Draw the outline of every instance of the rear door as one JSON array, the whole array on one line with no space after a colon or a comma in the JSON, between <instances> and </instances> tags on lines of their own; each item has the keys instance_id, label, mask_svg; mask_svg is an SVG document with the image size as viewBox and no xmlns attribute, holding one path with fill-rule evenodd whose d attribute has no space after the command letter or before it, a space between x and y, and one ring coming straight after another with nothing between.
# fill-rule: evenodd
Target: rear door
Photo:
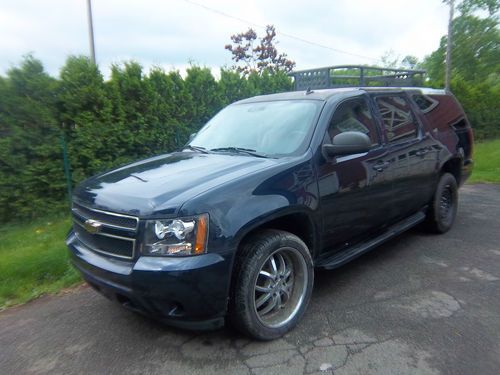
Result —
<instances>
[{"instance_id":1,"label":"rear door","mask_svg":"<svg viewBox=\"0 0 500 375\"><path fill-rule=\"evenodd\" d=\"M318 166L318 180L323 220L323 248L327 251L342 248L364 239L388 220L388 215L392 210L391 176L387 174L389 164L387 160L388 156L380 137L380 132L374 121L373 113L366 95L354 98L348 99L339 104L330 119L328 129L324 136L323 143L331 143L334 136L344 131L359 131L365 133L371 140L372 146L369 152L365 153L329 158L323 156Z\"/></svg>"},{"instance_id":2,"label":"rear door","mask_svg":"<svg viewBox=\"0 0 500 375\"><path fill-rule=\"evenodd\" d=\"M405 93L393 93L389 94L381 94L373 96L374 101L385 136L387 149L387 160L389 164L388 173L391 177L393 185L394 203L392 217L396 219L403 218L416 211L427 203L433 186L432 182L434 177L435 161L433 157L432 141L424 134L422 126L413 111L409 99Z\"/></svg>"}]
</instances>

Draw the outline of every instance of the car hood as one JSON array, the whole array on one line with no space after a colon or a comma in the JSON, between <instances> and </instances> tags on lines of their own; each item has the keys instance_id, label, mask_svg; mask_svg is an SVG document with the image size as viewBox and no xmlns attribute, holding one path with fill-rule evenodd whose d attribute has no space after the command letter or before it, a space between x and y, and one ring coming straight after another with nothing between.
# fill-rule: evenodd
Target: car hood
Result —
<instances>
[{"instance_id":1,"label":"car hood","mask_svg":"<svg viewBox=\"0 0 500 375\"><path fill-rule=\"evenodd\" d=\"M235 179L276 165L279 159L256 158L252 156L228 154L205 154L194 152L178 152L148 159L138 162L95 176L84 181L75 189L74 198L75 202L100 209L140 216L159 215L174 215L184 202L214 187Z\"/></svg>"}]
</instances>

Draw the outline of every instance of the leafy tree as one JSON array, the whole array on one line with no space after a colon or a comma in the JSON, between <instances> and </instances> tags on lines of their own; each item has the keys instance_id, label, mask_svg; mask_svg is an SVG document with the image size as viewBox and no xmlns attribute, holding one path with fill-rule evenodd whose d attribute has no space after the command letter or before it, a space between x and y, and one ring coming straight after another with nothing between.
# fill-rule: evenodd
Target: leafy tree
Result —
<instances>
[{"instance_id":1,"label":"leafy tree","mask_svg":"<svg viewBox=\"0 0 500 375\"><path fill-rule=\"evenodd\" d=\"M168 149L169 133L164 130L165 123L161 122L159 110L163 111L163 118L165 114L165 107L159 102L159 94L154 90L161 86L158 72L153 74L154 78L150 80L143 72L142 66L136 62L127 62L120 66L116 65L112 66L111 78L108 85L113 97L114 112L123 116L119 120L120 134L113 137L119 146L116 154L121 163L159 153Z\"/></svg>"},{"instance_id":2,"label":"leafy tree","mask_svg":"<svg viewBox=\"0 0 500 375\"><path fill-rule=\"evenodd\" d=\"M418 69L420 65L418 58L412 55L407 55L402 58L398 55L392 50L389 50L384 53L380 59L380 63L381 67L387 68L402 69Z\"/></svg>"},{"instance_id":3,"label":"leafy tree","mask_svg":"<svg viewBox=\"0 0 500 375\"><path fill-rule=\"evenodd\" d=\"M81 56L73 56L68 58L60 73L60 84L58 92L58 99L60 120L68 126L73 128L79 124L91 123L96 121L103 122L109 122L111 118L111 104L107 97L103 77L97 66L92 63L89 58Z\"/></svg>"},{"instance_id":4,"label":"leafy tree","mask_svg":"<svg viewBox=\"0 0 500 375\"><path fill-rule=\"evenodd\" d=\"M484 80L492 73L498 72L500 67L500 32L498 28L498 20L489 17L482 19L476 16L470 15L462 15L453 20L452 31L453 35L452 58L452 76L460 76L467 81ZM435 82L441 83L444 78L444 71L445 69L444 60L446 52L446 37L442 37L439 48L426 58L424 64L428 71L429 77Z\"/></svg>"},{"instance_id":5,"label":"leafy tree","mask_svg":"<svg viewBox=\"0 0 500 375\"><path fill-rule=\"evenodd\" d=\"M398 68L400 64L400 58L395 52L393 49L387 51L382 55L380 59L380 63L381 67L388 68Z\"/></svg>"},{"instance_id":6,"label":"leafy tree","mask_svg":"<svg viewBox=\"0 0 500 375\"><path fill-rule=\"evenodd\" d=\"M193 102L192 110L188 117L188 127L191 132L196 131L212 117L222 108L222 103L221 94L217 83L209 68L203 68L196 66L191 66L187 71L187 75L184 81L186 89Z\"/></svg>"},{"instance_id":7,"label":"leafy tree","mask_svg":"<svg viewBox=\"0 0 500 375\"><path fill-rule=\"evenodd\" d=\"M115 106L120 107L118 113L122 112L124 116L121 120L129 124L136 124L139 126L143 124L152 122L154 119L154 115L151 111L149 104L153 96L153 92L151 87L145 79L142 69L142 66L138 63L133 61L131 62L125 62L123 66L117 65L112 65L111 78L109 82L110 87L115 91Z\"/></svg>"},{"instance_id":8,"label":"leafy tree","mask_svg":"<svg viewBox=\"0 0 500 375\"><path fill-rule=\"evenodd\" d=\"M478 10L487 11L490 17L495 15L499 11L500 7L500 1L496 0L464 0L459 3L458 7L459 11L463 14L470 14Z\"/></svg>"},{"instance_id":9,"label":"leafy tree","mask_svg":"<svg viewBox=\"0 0 500 375\"><path fill-rule=\"evenodd\" d=\"M73 175L76 181L81 180L90 173L95 173L112 166L114 161L114 155L107 150L115 150L119 148L116 144L115 137L111 135L118 130L112 116L112 105L108 97L103 77L96 65L91 62L87 57L80 56L78 57L69 57L61 70L58 97L59 118L64 127L69 144L69 151Z\"/></svg>"},{"instance_id":10,"label":"leafy tree","mask_svg":"<svg viewBox=\"0 0 500 375\"><path fill-rule=\"evenodd\" d=\"M500 81L497 76L495 85L488 81L473 83L468 82L459 77L454 77L451 81L451 88L462 104L474 129L475 139L496 138L500 137L500 127L498 120L500 117Z\"/></svg>"},{"instance_id":11,"label":"leafy tree","mask_svg":"<svg viewBox=\"0 0 500 375\"><path fill-rule=\"evenodd\" d=\"M220 88L222 100L222 105L227 105L236 101L259 94L258 88L250 84L246 78L242 78L240 74L236 70L221 69L220 74L219 86Z\"/></svg>"},{"instance_id":12,"label":"leafy tree","mask_svg":"<svg viewBox=\"0 0 500 375\"><path fill-rule=\"evenodd\" d=\"M160 68L154 68L146 78L151 88L153 93L150 105L152 112L156 115L155 130L157 152L164 150L170 150L179 147L180 139L186 137L187 131L183 123L183 113L178 113L177 108L180 103L176 100L177 92L177 88L172 75L167 74ZM184 95L188 94L183 87Z\"/></svg>"},{"instance_id":13,"label":"leafy tree","mask_svg":"<svg viewBox=\"0 0 500 375\"><path fill-rule=\"evenodd\" d=\"M253 72L261 73L266 70L272 73L280 71L289 72L295 67L295 62L289 59L285 53L279 53L276 47L276 31L274 26L268 25L266 28L266 34L259 40L257 45L255 45L257 40L257 33L251 28L244 32L230 36L233 44L227 44L224 48L232 53L232 59L236 64L233 68L244 75L248 75Z\"/></svg>"},{"instance_id":14,"label":"leafy tree","mask_svg":"<svg viewBox=\"0 0 500 375\"><path fill-rule=\"evenodd\" d=\"M452 55L451 88L462 104L475 130L476 138L482 138L500 136L500 125L498 121L500 114L500 34L498 26L498 12L500 5L499 0L465 0L458 4L459 15L452 22ZM438 49L426 57L423 64L428 73L430 86L442 87L444 83L446 46L447 40L443 35Z\"/></svg>"},{"instance_id":15,"label":"leafy tree","mask_svg":"<svg viewBox=\"0 0 500 375\"><path fill-rule=\"evenodd\" d=\"M407 69L417 69L419 65L419 61L417 57L410 55L406 55L401 61L400 67Z\"/></svg>"},{"instance_id":16,"label":"leafy tree","mask_svg":"<svg viewBox=\"0 0 500 375\"><path fill-rule=\"evenodd\" d=\"M260 75L256 72L251 73L248 77L248 82L254 89L257 94L262 95L280 92L288 91L292 90L293 87L291 79L287 76L285 72L281 71L272 74L268 71L264 71Z\"/></svg>"},{"instance_id":17,"label":"leafy tree","mask_svg":"<svg viewBox=\"0 0 500 375\"><path fill-rule=\"evenodd\" d=\"M9 70L6 79L0 79L0 222L9 221L17 217L30 217L41 215L55 207L60 207L63 201L65 189L59 142L60 131L57 123L55 102L57 86L57 81L49 76L44 70L41 62L28 55L19 67Z\"/></svg>"}]
</instances>

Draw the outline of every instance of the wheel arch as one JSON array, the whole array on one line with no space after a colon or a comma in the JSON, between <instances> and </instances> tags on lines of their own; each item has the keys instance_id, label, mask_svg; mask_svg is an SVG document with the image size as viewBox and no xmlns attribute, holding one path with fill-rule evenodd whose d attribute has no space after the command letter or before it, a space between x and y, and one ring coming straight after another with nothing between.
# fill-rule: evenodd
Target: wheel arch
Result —
<instances>
[{"instance_id":1,"label":"wheel arch","mask_svg":"<svg viewBox=\"0 0 500 375\"><path fill-rule=\"evenodd\" d=\"M317 254L319 246L319 237L318 226L312 212L306 209L301 209L297 210L286 210L277 212L262 219L253 221L240 230L236 236L237 246L236 257L241 244L243 243L260 230L267 229L274 229L286 231L299 237L307 246L313 259Z\"/></svg>"},{"instance_id":2,"label":"wheel arch","mask_svg":"<svg viewBox=\"0 0 500 375\"><path fill-rule=\"evenodd\" d=\"M440 169L440 175L443 175L444 173L448 173L452 174L455 178L457 185L461 184L462 177L463 159L457 156L456 156L449 159L445 162L443 164Z\"/></svg>"}]
</instances>

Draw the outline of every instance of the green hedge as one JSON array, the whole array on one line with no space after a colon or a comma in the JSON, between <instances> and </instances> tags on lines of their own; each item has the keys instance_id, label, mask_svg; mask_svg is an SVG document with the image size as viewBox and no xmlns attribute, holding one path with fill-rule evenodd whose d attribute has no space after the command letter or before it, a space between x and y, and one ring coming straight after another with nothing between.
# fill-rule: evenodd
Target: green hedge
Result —
<instances>
[{"instance_id":1,"label":"green hedge","mask_svg":"<svg viewBox=\"0 0 500 375\"><path fill-rule=\"evenodd\" d=\"M141 158L172 151L184 143L190 134L198 129L225 105L240 99L256 95L291 90L291 80L284 74L254 74L245 79L233 71L222 70L218 80L214 78L209 69L195 66L188 69L185 78L175 71L167 72L155 67L147 75L139 63L131 62L113 66L109 80L104 79L98 68L85 57L69 57L57 78L53 78L46 73L41 62L28 55L20 65L9 70L5 77L0 76L0 223L37 217L67 209L66 188L61 149L61 136L67 140L73 183L101 171Z\"/></svg>"}]
</instances>

